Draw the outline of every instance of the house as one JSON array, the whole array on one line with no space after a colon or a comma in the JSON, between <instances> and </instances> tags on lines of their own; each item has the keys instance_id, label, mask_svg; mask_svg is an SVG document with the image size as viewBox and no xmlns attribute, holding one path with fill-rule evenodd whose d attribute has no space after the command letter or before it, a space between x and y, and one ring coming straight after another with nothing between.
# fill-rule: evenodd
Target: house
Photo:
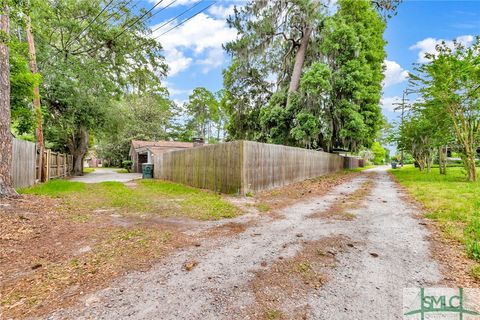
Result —
<instances>
[{"instance_id":1,"label":"house","mask_svg":"<svg viewBox=\"0 0 480 320\"><path fill-rule=\"evenodd\" d=\"M132 161L132 172L142 172L142 163L151 163L153 162L152 158L155 154L188 148L194 148L192 147L202 144L197 141L195 142L187 142L165 141L144 141L132 140L129 155Z\"/></svg>"},{"instance_id":2,"label":"house","mask_svg":"<svg viewBox=\"0 0 480 320\"><path fill-rule=\"evenodd\" d=\"M102 159L98 158L95 150L89 150L89 151L84 160L84 167L91 168L103 167L102 166Z\"/></svg>"}]
</instances>

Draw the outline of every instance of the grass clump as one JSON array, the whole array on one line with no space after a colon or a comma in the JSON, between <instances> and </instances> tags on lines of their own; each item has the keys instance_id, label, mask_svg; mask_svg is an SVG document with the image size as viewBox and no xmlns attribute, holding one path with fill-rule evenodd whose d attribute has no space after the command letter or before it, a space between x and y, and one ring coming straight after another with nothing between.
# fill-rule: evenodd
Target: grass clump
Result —
<instances>
[{"instance_id":1,"label":"grass clump","mask_svg":"<svg viewBox=\"0 0 480 320\"><path fill-rule=\"evenodd\" d=\"M427 212L427 217L439 221L445 235L463 243L470 258L480 261L480 182L470 182L466 181L463 167L447 168L447 175L440 175L438 170L433 170L430 173L422 172L412 166L406 166L401 169L391 170L391 172L397 179L400 183L406 187L416 200L422 203Z\"/></svg>"},{"instance_id":2,"label":"grass clump","mask_svg":"<svg viewBox=\"0 0 480 320\"><path fill-rule=\"evenodd\" d=\"M84 167L83 169L83 173L86 174L91 173L95 171L95 168Z\"/></svg>"},{"instance_id":3,"label":"grass clump","mask_svg":"<svg viewBox=\"0 0 480 320\"><path fill-rule=\"evenodd\" d=\"M477 280L480 280L480 264L475 264L477 265L472 266L470 270L471 275Z\"/></svg>"},{"instance_id":4,"label":"grass clump","mask_svg":"<svg viewBox=\"0 0 480 320\"><path fill-rule=\"evenodd\" d=\"M271 208L268 204L262 203L257 203L259 204L255 204L255 206L257 209L259 211L263 213L269 212L271 209Z\"/></svg>"},{"instance_id":5,"label":"grass clump","mask_svg":"<svg viewBox=\"0 0 480 320\"><path fill-rule=\"evenodd\" d=\"M266 310L265 313L265 319L270 320L275 320L283 318L281 317L283 316L281 311L274 309L270 309L272 310Z\"/></svg>"}]
</instances>

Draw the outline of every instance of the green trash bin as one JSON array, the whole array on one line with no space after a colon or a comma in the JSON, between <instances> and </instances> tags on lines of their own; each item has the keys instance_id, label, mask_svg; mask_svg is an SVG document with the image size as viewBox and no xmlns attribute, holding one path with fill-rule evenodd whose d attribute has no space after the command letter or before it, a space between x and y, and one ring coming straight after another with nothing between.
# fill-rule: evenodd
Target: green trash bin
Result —
<instances>
[{"instance_id":1,"label":"green trash bin","mask_svg":"<svg viewBox=\"0 0 480 320\"><path fill-rule=\"evenodd\" d=\"M145 179L152 179L153 177L153 167L154 165L150 163L145 163L143 164L142 165L142 178Z\"/></svg>"}]
</instances>

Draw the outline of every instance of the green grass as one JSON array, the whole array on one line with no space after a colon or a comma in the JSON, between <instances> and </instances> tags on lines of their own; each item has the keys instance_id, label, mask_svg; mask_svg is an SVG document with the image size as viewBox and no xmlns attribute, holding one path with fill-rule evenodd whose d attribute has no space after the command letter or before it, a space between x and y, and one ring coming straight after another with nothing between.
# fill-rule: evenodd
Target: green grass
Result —
<instances>
[{"instance_id":1,"label":"green grass","mask_svg":"<svg viewBox=\"0 0 480 320\"><path fill-rule=\"evenodd\" d=\"M83 173L86 174L90 173L95 171L95 168L83 168Z\"/></svg>"},{"instance_id":2,"label":"green grass","mask_svg":"<svg viewBox=\"0 0 480 320\"><path fill-rule=\"evenodd\" d=\"M26 194L45 195L43 196L58 197L63 196L70 193L77 193L85 191L86 187L84 183L78 182L73 182L66 180L56 179L58 180L52 180L46 183L36 185L36 186L26 188L22 188L18 190L19 193Z\"/></svg>"},{"instance_id":3,"label":"green grass","mask_svg":"<svg viewBox=\"0 0 480 320\"><path fill-rule=\"evenodd\" d=\"M73 182L65 180L52 180L50 182L19 190L20 193L62 198L70 210L74 212L79 209L93 210L114 208L124 215L137 215L143 213L150 213L162 216L185 216L202 220L208 220L234 217L239 213L237 208L225 200L221 195L171 182L156 180L139 180L135 188L131 188L120 182L104 182L96 184L86 184L79 182ZM73 216L72 220L81 222L86 218L82 216Z\"/></svg>"},{"instance_id":4,"label":"green grass","mask_svg":"<svg viewBox=\"0 0 480 320\"><path fill-rule=\"evenodd\" d=\"M114 171L118 172L116 173L128 173L130 172L126 169L119 169Z\"/></svg>"},{"instance_id":5,"label":"green grass","mask_svg":"<svg viewBox=\"0 0 480 320\"><path fill-rule=\"evenodd\" d=\"M454 168L447 168L447 175L440 175L438 169L433 169L431 173L421 172L412 166L406 166L400 169L390 170L400 183L405 186L415 199L423 204L427 212L427 217L434 219L440 222L441 227L447 236L463 243L470 258L480 261L480 182L467 182L465 176L465 169L456 167Z\"/></svg>"},{"instance_id":6,"label":"green grass","mask_svg":"<svg viewBox=\"0 0 480 320\"><path fill-rule=\"evenodd\" d=\"M471 266L470 272L473 277L477 280L480 280L480 264L477 264L472 267Z\"/></svg>"},{"instance_id":7,"label":"green grass","mask_svg":"<svg viewBox=\"0 0 480 320\"><path fill-rule=\"evenodd\" d=\"M270 320L272 320L281 319L283 315L281 311L274 309L270 309L265 311L265 319Z\"/></svg>"},{"instance_id":8,"label":"green grass","mask_svg":"<svg viewBox=\"0 0 480 320\"><path fill-rule=\"evenodd\" d=\"M351 172L360 172L368 169L373 168L376 166L374 165L366 165L368 166L353 168L355 169L346 169L346 171Z\"/></svg>"}]
</instances>

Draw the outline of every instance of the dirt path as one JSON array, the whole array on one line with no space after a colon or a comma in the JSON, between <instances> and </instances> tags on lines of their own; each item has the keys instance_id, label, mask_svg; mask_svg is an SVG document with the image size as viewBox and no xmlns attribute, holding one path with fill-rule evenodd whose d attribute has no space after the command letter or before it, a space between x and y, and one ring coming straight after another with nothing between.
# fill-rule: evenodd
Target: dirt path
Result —
<instances>
[{"instance_id":1,"label":"dirt path","mask_svg":"<svg viewBox=\"0 0 480 320\"><path fill-rule=\"evenodd\" d=\"M251 313L256 300L251 286L259 270L267 271L279 259L287 259L296 255L306 243L331 237L341 237L349 240L349 249L336 253L336 267L328 269L326 283L318 289L312 289L307 292L304 299L293 299L284 304L285 308L299 308L305 310L308 319L401 319L402 288L438 283L440 274L437 264L430 258L426 239L427 231L412 215L414 209L404 201L384 168L374 169L374 175L364 173L349 183L338 186L324 196L298 203L282 210L280 219L272 219L266 216L257 218L257 224L238 234L213 240L207 239L198 247L183 250L146 272L129 274L118 280L109 288L88 296L78 309L62 310L51 316L50 319L72 318L83 319L234 319L258 318ZM372 189L363 206L351 211L356 217L352 219L311 218L312 213L325 211L345 196L353 193L369 179L373 182ZM194 262L189 272L183 266L187 262Z\"/></svg>"},{"instance_id":2,"label":"dirt path","mask_svg":"<svg viewBox=\"0 0 480 320\"><path fill-rule=\"evenodd\" d=\"M96 170L83 176L74 177L69 180L74 181L88 183L97 183L109 181L123 182L127 182L135 179L139 179L143 176L139 173L119 173L116 171L120 169L108 168L94 168Z\"/></svg>"}]
</instances>

